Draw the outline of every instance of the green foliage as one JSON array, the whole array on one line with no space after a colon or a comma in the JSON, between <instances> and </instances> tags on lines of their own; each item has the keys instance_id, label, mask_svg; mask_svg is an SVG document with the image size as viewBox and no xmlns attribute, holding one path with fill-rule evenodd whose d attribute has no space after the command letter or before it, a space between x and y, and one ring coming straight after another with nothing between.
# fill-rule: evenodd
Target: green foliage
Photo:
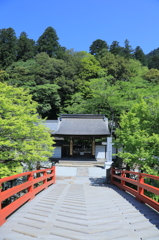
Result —
<instances>
[{"instance_id":1,"label":"green foliage","mask_svg":"<svg viewBox=\"0 0 159 240\"><path fill-rule=\"evenodd\" d=\"M111 44L109 49L110 53L114 54L115 55L120 55L122 52L123 48L119 46L119 42L117 41L113 41L112 44Z\"/></svg>"},{"instance_id":2,"label":"green foliage","mask_svg":"<svg viewBox=\"0 0 159 240\"><path fill-rule=\"evenodd\" d=\"M157 69L152 69L154 68L151 69L147 72L146 73L144 76L144 77L147 81L155 84L159 84L159 70Z\"/></svg>"},{"instance_id":3,"label":"green foliage","mask_svg":"<svg viewBox=\"0 0 159 240\"><path fill-rule=\"evenodd\" d=\"M50 27L49 26L39 38L37 42L37 50L40 54L40 52L45 52L51 57L55 57L57 54L59 50L60 45L59 45L58 41L59 39L54 28Z\"/></svg>"},{"instance_id":4,"label":"green foliage","mask_svg":"<svg viewBox=\"0 0 159 240\"><path fill-rule=\"evenodd\" d=\"M146 56L143 51L140 47L141 46L137 46L134 52L134 56L136 60L139 60L142 64L142 65L146 66L147 64L147 60Z\"/></svg>"},{"instance_id":5,"label":"green foliage","mask_svg":"<svg viewBox=\"0 0 159 240\"><path fill-rule=\"evenodd\" d=\"M4 82L8 80L9 76L10 75L5 72L7 71L1 70L0 71L0 82Z\"/></svg>"},{"instance_id":6,"label":"green foliage","mask_svg":"<svg viewBox=\"0 0 159 240\"><path fill-rule=\"evenodd\" d=\"M25 61L19 61L13 64L9 67L6 70L10 77L8 81L9 84L18 86L19 87L23 87L29 90L33 97L33 99L39 103L38 108L38 113L44 117L49 115L51 110L52 112L59 108L61 100L60 97L60 86L58 83L59 79L63 74L63 72L66 66L63 60L54 59L49 57L46 53L41 53L36 55L34 59Z\"/></svg>"},{"instance_id":7,"label":"green foliage","mask_svg":"<svg viewBox=\"0 0 159 240\"><path fill-rule=\"evenodd\" d=\"M112 75L114 77L114 81L119 80L128 80L131 75L131 73L129 69L129 63L127 59L121 56L117 55L116 56L111 53L112 52L107 52L100 58L98 58L99 61L102 68L104 68L107 73L107 75Z\"/></svg>"},{"instance_id":8,"label":"green foliage","mask_svg":"<svg viewBox=\"0 0 159 240\"><path fill-rule=\"evenodd\" d=\"M0 83L0 124L1 128L0 137L0 162L1 166L0 171L0 178L6 176L18 173L21 171L21 162L26 162L27 163L31 161L44 161L51 157L53 153L53 140L50 136L49 129L46 128L43 123L39 118L37 112L36 114L37 103L32 100L30 95L28 95L28 92L21 88L17 88Z\"/></svg>"},{"instance_id":9,"label":"green foliage","mask_svg":"<svg viewBox=\"0 0 159 240\"><path fill-rule=\"evenodd\" d=\"M159 70L159 55L155 55L153 56L148 59L148 65L149 69L154 68Z\"/></svg>"},{"instance_id":10,"label":"green foliage","mask_svg":"<svg viewBox=\"0 0 159 240\"><path fill-rule=\"evenodd\" d=\"M73 95L72 96L71 100L66 101L65 104L64 108L62 109L64 113L76 114L91 113L90 110L91 109L87 107L88 103L87 100L86 100L81 92L78 92Z\"/></svg>"},{"instance_id":11,"label":"green foliage","mask_svg":"<svg viewBox=\"0 0 159 240\"><path fill-rule=\"evenodd\" d=\"M131 77L143 77L144 79L144 75L147 73L148 69L145 65L144 67L141 62L137 60L133 59L130 59L128 62L128 66L127 66Z\"/></svg>"},{"instance_id":12,"label":"green foliage","mask_svg":"<svg viewBox=\"0 0 159 240\"><path fill-rule=\"evenodd\" d=\"M13 63L16 59L16 47L17 39L15 33L15 31L11 28L4 29L6 28L2 29L0 29L0 66L1 68L5 68Z\"/></svg>"},{"instance_id":13,"label":"green foliage","mask_svg":"<svg viewBox=\"0 0 159 240\"><path fill-rule=\"evenodd\" d=\"M148 54L146 56L148 61L148 65L149 69L154 68L154 69L158 69L159 71L159 48L155 49Z\"/></svg>"},{"instance_id":14,"label":"green foliage","mask_svg":"<svg viewBox=\"0 0 159 240\"><path fill-rule=\"evenodd\" d=\"M35 73L36 65L37 65L35 60L34 59L30 59L25 62L21 60L17 62L14 62L13 64L6 68L6 72L9 76L8 81L7 79L8 84L12 85L16 85L18 87L22 87L26 88L31 86L35 86L36 85L35 78Z\"/></svg>"},{"instance_id":15,"label":"green foliage","mask_svg":"<svg viewBox=\"0 0 159 240\"><path fill-rule=\"evenodd\" d=\"M49 112L52 109L56 107L60 106L60 97L58 93L58 91L60 88L58 85L54 84L45 84L43 85L39 85L30 88L30 92L33 96L33 99L38 102L38 109L37 107L38 112L42 115Z\"/></svg>"},{"instance_id":16,"label":"green foliage","mask_svg":"<svg viewBox=\"0 0 159 240\"><path fill-rule=\"evenodd\" d=\"M114 84L116 80L129 81L129 80L131 77L142 76L148 71L148 68L147 67L143 67L141 63L139 61L130 58L129 60L123 57L124 56L116 55L116 56L110 52L105 52L105 54L104 54L99 58L98 59L102 68L104 68L107 73L107 75L112 75L114 78Z\"/></svg>"},{"instance_id":17,"label":"green foliage","mask_svg":"<svg viewBox=\"0 0 159 240\"><path fill-rule=\"evenodd\" d=\"M124 49L123 47L123 51L122 55L127 59L129 59L133 57L133 51L134 51L131 46L130 44L129 46L129 41L127 38L124 43L125 45Z\"/></svg>"},{"instance_id":18,"label":"green foliage","mask_svg":"<svg viewBox=\"0 0 159 240\"><path fill-rule=\"evenodd\" d=\"M12 161L7 162L6 160L4 165L4 163L0 163L0 178L2 178L18 174L23 172L23 168L21 164L19 162L15 161L12 160Z\"/></svg>"},{"instance_id":19,"label":"green foliage","mask_svg":"<svg viewBox=\"0 0 159 240\"><path fill-rule=\"evenodd\" d=\"M21 59L25 61L29 59L34 57L35 55L35 41L31 39L28 38L26 33L24 32L23 31L20 35L20 36L17 43L17 60L20 60Z\"/></svg>"},{"instance_id":20,"label":"green foliage","mask_svg":"<svg viewBox=\"0 0 159 240\"><path fill-rule=\"evenodd\" d=\"M95 55L101 54L99 53L104 49L108 50L108 44L106 43L107 42L100 39L98 39L94 41L93 42L90 47L89 50L90 54Z\"/></svg>"},{"instance_id":21,"label":"green foliage","mask_svg":"<svg viewBox=\"0 0 159 240\"><path fill-rule=\"evenodd\" d=\"M129 167L134 167L134 165L138 165L143 171L150 174L155 173L157 168L159 165L159 161L158 159L159 155L158 151L159 145L159 128L158 124L159 118L159 99L148 98L146 99L140 99L138 103L134 104L130 111L122 114L120 121L120 128L116 129L116 134L117 138L115 142L118 148L122 147L122 151L118 153L119 157L123 158L124 162L128 164Z\"/></svg>"},{"instance_id":22,"label":"green foliage","mask_svg":"<svg viewBox=\"0 0 159 240\"><path fill-rule=\"evenodd\" d=\"M80 69L79 76L81 79L87 80L91 78L94 78L99 76L101 72L104 72L100 66L99 62L96 60L95 56L92 55L86 52L85 51L85 55L81 60L81 65Z\"/></svg>"},{"instance_id":23,"label":"green foliage","mask_svg":"<svg viewBox=\"0 0 159 240\"><path fill-rule=\"evenodd\" d=\"M148 59L153 56L158 55L159 55L159 48L155 49L146 55Z\"/></svg>"},{"instance_id":24,"label":"green foliage","mask_svg":"<svg viewBox=\"0 0 159 240\"><path fill-rule=\"evenodd\" d=\"M118 81L114 84L111 83L113 78L111 75L103 78L91 79L90 78L89 82L85 82L79 93L74 94L69 101L65 102L65 106L63 110L68 113L78 113L101 114L105 114L109 119L113 119L118 125L120 115L123 110L128 111L133 105L137 98L141 93L141 88L143 95L148 93L149 86L146 86L146 82L140 77L131 78L129 82L123 81ZM157 89L156 92L157 95Z\"/></svg>"}]
</instances>

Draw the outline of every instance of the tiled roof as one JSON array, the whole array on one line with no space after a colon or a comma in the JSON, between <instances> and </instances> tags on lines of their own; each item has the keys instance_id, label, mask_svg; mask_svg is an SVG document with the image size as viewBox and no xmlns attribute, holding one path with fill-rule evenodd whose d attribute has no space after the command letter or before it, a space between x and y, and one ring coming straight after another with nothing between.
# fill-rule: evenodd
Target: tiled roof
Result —
<instances>
[{"instance_id":1,"label":"tiled roof","mask_svg":"<svg viewBox=\"0 0 159 240\"><path fill-rule=\"evenodd\" d=\"M53 134L56 130L58 125L58 120L46 120L44 123L51 131Z\"/></svg>"},{"instance_id":2,"label":"tiled roof","mask_svg":"<svg viewBox=\"0 0 159 240\"><path fill-rule=\"evenodd\" d=\"M58 136L83 136L106 136L110 135L108 127L108 120L104 115L84 114L64 114L60 116L57 130L55 131L55 135Z\"/></svg>"}]
</instances>

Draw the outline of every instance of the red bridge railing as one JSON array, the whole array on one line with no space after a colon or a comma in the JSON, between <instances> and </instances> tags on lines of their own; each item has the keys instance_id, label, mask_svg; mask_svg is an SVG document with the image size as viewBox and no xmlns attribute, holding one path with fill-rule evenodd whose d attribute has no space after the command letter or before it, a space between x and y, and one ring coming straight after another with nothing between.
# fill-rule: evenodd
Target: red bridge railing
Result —
<instances>
[{"instance_id":1,"label":"red bridge railing","mask_svg":"<svg viewBox=\"0 0 159 240\"><path fill-rule=\"evenodd\" d=\"M55 183L55 166L51 167L53 168L47 169L37 170L35 171L23 173L0 179L0 226L5 222L7 217L26 202L29 201L35 197L35 195L50 185ZM3 184L22 177L26 177L26 181L23 183L17 186L15 186L6 190L2 191L2 184ZM3 204L6 199L7 199L22 191L24 191L23 196L20 197L13 202L6 206L2 206L5 204Z\"/></svg>"},{"instance_id":2,"label":"red bridge railing","mask_svg":"<svg viewBox=\"0 0 159 240\"><path fill-rule=\"evenodd\" d=\"M112 168L111 177L111 183L117 186L121 189L130 193L135 196L137 200L146 204L147 204L159 212L159 202L156 201L146 195L145 196L145 191L147 191L156 195L159 195L159 188L151 185L145 182L145 178L146 179L150 182L150 179L155 182L156 180L159 181L159 177L147 174L129 171L125 171Z\"/></svg>"}]
</instances>

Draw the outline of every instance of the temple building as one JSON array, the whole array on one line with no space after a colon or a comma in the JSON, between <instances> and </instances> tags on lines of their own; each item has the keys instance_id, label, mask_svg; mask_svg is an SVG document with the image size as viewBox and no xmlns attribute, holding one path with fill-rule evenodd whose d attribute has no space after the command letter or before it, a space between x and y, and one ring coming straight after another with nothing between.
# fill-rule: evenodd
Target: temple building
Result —
<instances>
[{"instance_id":1,"label":"temple building","mask_svg":"<svg viewBox=\"0 0 159 240\"><path fill-rule=\"evenodd\" d=\"M56 147L54 151L53 158L64 159L74 158L75 159L101 159L105 160L109 158L112 154L112 150L115 151L115 149L112 149L112 145L110 142L110 134L108 126L108 119L102 114L61 114L58 120L46 120L46 126L49 127L54 137L56 142L55 147ZM110 146L108 148L108 142Z\"/></svg>"}]
</instances>

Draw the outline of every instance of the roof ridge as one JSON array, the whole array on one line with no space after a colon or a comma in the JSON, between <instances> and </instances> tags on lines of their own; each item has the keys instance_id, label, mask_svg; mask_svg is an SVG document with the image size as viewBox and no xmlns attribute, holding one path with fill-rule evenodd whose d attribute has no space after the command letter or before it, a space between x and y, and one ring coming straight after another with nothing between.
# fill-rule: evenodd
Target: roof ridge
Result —
<instances>
[{"instance_id":1,"label":"roof ridge","mask_svg":"<svg viewBox=\"0 0 159 240\"><path fill-rule=\"evenodd\" d=\"M77 118L92 119L104 119L105 117L105 115L103 114L61 114L60 116L61 120L63 118Z\"/></svg>"}]
</instances>

